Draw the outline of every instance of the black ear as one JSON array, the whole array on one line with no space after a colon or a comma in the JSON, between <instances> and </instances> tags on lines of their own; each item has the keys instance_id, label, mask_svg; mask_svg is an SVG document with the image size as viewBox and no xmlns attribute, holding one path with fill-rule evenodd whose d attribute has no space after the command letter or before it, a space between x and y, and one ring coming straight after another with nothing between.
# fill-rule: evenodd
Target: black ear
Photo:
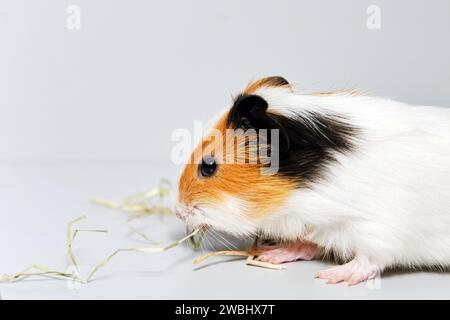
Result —
<instances>
[{"instance_id":1,"label":"black ear","mask_svg":"<svg viewBox=\"0 0 450 320\"><path fill-rule=\"evenodd\" d=\"M245 130L250 129L254 129L257 131L260 129L268 129L268 137L272 136L269 130L274 129L278 129L279 131L280 151L288 151L290 147L290 139L284 127L277 121L276 117L268 112L268 104L261 96L255 95L240 95L235 101L233 106L230 111L227 125L235 129L240 128Z\"/></svg>"}]
</instances>

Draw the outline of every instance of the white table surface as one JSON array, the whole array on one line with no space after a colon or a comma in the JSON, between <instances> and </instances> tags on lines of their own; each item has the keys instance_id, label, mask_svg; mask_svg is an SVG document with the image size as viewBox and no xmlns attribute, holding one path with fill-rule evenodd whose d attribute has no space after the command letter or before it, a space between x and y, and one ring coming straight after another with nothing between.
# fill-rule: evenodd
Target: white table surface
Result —
<instances>
[{"instance_id":1,"label":"white table surface","mask_svg":"<svg viewBox=\"0 0 450 320\"><path fill-rule=\"evenodd\" d=\"M315 271L328 267L329 263L318 261L290 263L284 271L270 270L246 266L242 259L234 257L221 257L213 258L200 266L193 266L192 261L201 254L184 245L168 252L155 254L125 253L113 259L109 265L102 269L88 285L77 286L65 280L30 278L21 282L0 284L1 299L225 299L414 299L418 298L433 299L450 298L450 274L434 272L398 272L386 274L373 283L349 287L343 284L329 285L312 277ZM178 167L153 165L146 162L71 162L21 163L1 163L0 168L0 273L14 273L35 262L64 272L70 264L66 252L66 226L68 221L83 214L88 215L88 219L79 224L79 228L89 229L96 228L111 230L108 234L81 234L75 244L74 251L78 258L82 274L86 274L92 267L116 248L127 247L152 246L131 234L125 223L126 214L88 204L88 199L94 195L115 199L141 191L157 184L159 178L165 177L175 181L178 174ZM132 224L161 245L182 237L185 231L182 223L175 218L152 216ZM237 246L245 247L235 239L229 239ZM215 243L215 249L224 248L221 244Z\"/></svg>"}]
</instances>

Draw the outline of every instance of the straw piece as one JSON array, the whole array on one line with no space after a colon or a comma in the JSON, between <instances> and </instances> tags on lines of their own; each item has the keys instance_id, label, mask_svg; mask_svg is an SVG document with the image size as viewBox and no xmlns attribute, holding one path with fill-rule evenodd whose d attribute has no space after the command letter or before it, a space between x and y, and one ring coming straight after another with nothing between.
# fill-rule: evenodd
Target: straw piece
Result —
<instances>
[{"instance_id":1,"label":"straw piece","mask_svg":"<svg viewBox=\"0 0 450 320\"><path fill-rule=\"evenodd\" d=\"M143 215L160 213L158 214L172 214L172 209L162 206L155 206L157 205L150 206L143 204L121 203L115 202L112 200L100 198L94 198L90 199L91 203L103 206L109 208L119 210L130 213L143 213Z\"/></svg>"},{"instance_id":2,"label":"straw piece","mask_svg":"<svg viewBox=\"0 0 450 320\"><path fill-rule=\"evenodd\" d=\"M73 265L75 266L77 272L79 272L78 264L72 251L72 247L73 241L76 236L76 234L72 235L72 225L86 218L85 214L69 222L67 226L67 248L68 254L72 264Z\"/></svg>"},{"instance_id":3,"label":"straw piece","mask_svg":"<svg viewBox=\"0 0 450 320\"><path fill-rule=\"evenodd\" d=\"M67 249L69 258L76 270L76 274L58 271L36 264L34 264L20 272L11 275L5 274L0 275L0 282L14 282L19 281L31 276L45 276L58 279L70 279L75 281L86 282L79 277L79 269L77 261L74 255L72 250L73 242L79 232L99 232L103 233L108 231L106 230L88 230L76 229L72 234L72 226L82 220L86 218L84 215L70 221L67 226ZM34 270L39 272L33 272Z\"/></svg>"},{"instance_id":4,"label":"straw piece","mask_svg":"<svg viewBox=\"0 0 450 320\"><path fill-rule=\"evenodd\" d=\"M272 269L277 270L285 270L286 268L285 266L274 264L266 262L258 261L259 260L254 260L255 256L251 255L253 256L248 256L248 258L246 260L246 264L249 265L256 266L264 268Z\"/></svg>"},{"instance_id":5,"label":"straw piece","mask_svg":"<svg viewBox=\"0 0 450 320\"><path fill-rule=\"evenodd\" d=\"M287 268L284 266L273 264L271 263L254 260L255 256L261 252L255 248L251 248L246 251L223 251L211 252L200 257L194 260L193 264L198 264L213 256L228 255L245 256L247 257L246 262L247 265L251 265L270 269L279 270L283 270Z\"/></svg>"},{"instance_id":6,"label":"straw piece","mask_svg":"<svg viewBox=\"0 0 450 320\"><path fill-rule=\"evenodd\" d=\"M159 184L159 186L148 190L125 198L119 202L108 199L100 198L94 198L90 199L91 203L103 206L109 208L123 211L128 213L137 214L129 219L130 220L151 214L171 214L173 210L161 204L161 203L165 197L170 195L171 184L168 180L162 179ZM159 200L159 204L152 203L157 199Z\"/></svg>"},{"instance_id":7,"label":"straw piece","mask_svg":"<svg viewBox=\"0 0 450 320\"><path fill-rule=\"evenodd\" d=\"M72 249L73 247L73 242L77 236L80 232L106 233L109 231L107 230L89 230L75 229L72 236L72 226L77 223L87 218L85 215L83 215L69 222L67 228L67 248L69 259L70 259L73 266L74 266L78 275L80 271L78 264Z\"/></svg>"},{"instance_id":8,"label":"straw piece","mask_svg":"<svg viewBox=\"0 0 450 320\"><path fill-rule=\"evenodd\" d=\"M118 209L120 208L120 204L114 201L108 199L98 198L94 198L90 199L90 202L96 204L106 207L114 209Z\"/></svg>"},{"instance_id":9,"label":"straw piece","mask_svg":"<svg viewBox=\"0 0 450 320\"><path fill-rule=\"evenodd\" d=\"M211 252L204 255L194 260L193 264L198 264L202 262L211 257L215 256L226 255L245 256L250 256L255 255L256 252L252 251L217 251L215 252Z\"/></svg>"},{"instance_id":10,"label":"straw piece","mask_svg":"<svg viewBox=\"0 0 450 320\"><path fill-rule=\"evenodd\" d=\"M132 252L149 253L164 252L169 250L178 246L185 241L196 235L202 228L199 228L194 230L189 234L181 239L173 242L163 247L155 247L133 248L117 249L111 254L106 258L100 262L97 266L93 268L86 280L88 283L96 273L100 269L109 263L109 262L113 257L122 252Z\"/></svg>"},{"instance_id":11,"label":"straw piece","mask_svg":"<svg viewBox=\"0 0 450 320\"><path fill-rule=\"evenodd\" d=\"M132 252L149 253L164 252L176 247L187 240L194 236L202 230L202 228L195 229L189 234L181 239L162 247L153 247L133 248L117 249L110 255L93 268L86 280L84 280L78 276L79 267L78 266L77 261L72 251L73 241L79 232L107 232L107 230L75 230L72 234L72 225L86 218L86 216L82 216L69 222L67 235L68 253L69 257L77 272L77 274L73 274L65 272L55 271L55 270L34 264L20 272L11 275L5 274L0 275L0 282L16 282L30 276L47 276L60 279L70 279L84 283L88 283L97 272L100 269L106 265L113 257L122 252ZM31 272L36 269L39 272Z\"/></svg>"},{"instance_id":12,"label":"straw piece","mask_svg":"<svg viewBox=\"0 0 450 320\"><path fill-rule=\"evenodd\" d=\"M162 247L133 248L117 249L110 255L99 263L89 274L86 280L79 278L79 268L77 260L73 252L73 243L79 233L84 232L90 232L105 233L109 231L105 230L89 230L77 229L73 230L73 225L87 218L83 215L69 222L67 226L67 250L70 261L75 268L75 272L71 273L56 271L49 268L34 264L20 272L13 274L0 274L0 282L15 282L30 276L47 276L53 278L59 278L70 279L86 283L89 282L99 269L103 267L115 256L121 252L139 252L144 253L163 252L176 247L187 240L192 238L191 243L194 247L199 246L204 233L204 228L199 228L194 230L186 236L179 240ZM162 179L158 185L160 186L126 198L121 202L116 202L111 200L98 198L90 200L94 203L114 209L117 209L136 214L127 220L127 222L140 217L155 213L166 214L172 213L171 209L162 205L149 204L149 200L153 200L157 196L162 203L163 198L170 194L171 185L168 180ZM133 231L149 242L154 242L144 234L130 226ZM200 233L199 240L195 240L194 236Z\"/></svg>"},{"instance_id":13,"label":"straw piece","mask_svg":"<svg viewBox=\"0 0 450 320\"><path fill-rule=\"evenodd\" d=\"M73 256L72 247L73 241L80 230L79 230L72 234L72 226L76 223L86 218L86 216L81 216L69 222L67 228L67 247L69 258L76 269L77 274L73 274L65 272L58 271L36 264L34 264L20 272L16 273L12 275L4 274L0 275L0 282L15 282L31 276L48 276L48 277L60 279L60 278L69 279L82 282L78 275L79 270L77 262L74 255ZM94 230L95 232L99 232L101 230ZM34 273L33 270L39 271ZM89 229L84 231L90 231Z\"/></svg>"},{"instance_id":14,"label":"straw piece","mask_svg":"<svg viewBox=\"0 0 450 320\"><path fill-rule=\"evenodd\" d=\"M31 276L47 276L52 278L61 279L70 279L81 282L82 280L75 275L64 272L56 271L49 268L34 264L29 267L17 273L11 275L5 274L0 275L0 282L16 282L24 279ZM36 269L39 272L31 272Z\"/></svg>"},{"instance_id":15,"label":"straw piece","mask_svg":"<svg viewBox=\"0 0 450 320\"><path fill-rule=\"evenodd\" d=\"M194 239L197 238L194 236L190 238L190 244L193 250L200 248L198 247L200 247L206 232L206 230L205 228L201 228L198 235L198 239ZM187 227L186 232L187 233L189 233Z\"/></svg>"},{"instance_id":16,"label":"straw piece","mask_svg":"<svg viewBox=\"0 0 450 320\"><path fill-rule=\"evenodd\" d=\"M154 244L157 244L157 242L151 239L144 233L140 231L134 227L132 225L128 224L129 229L131 230L131 234L136 234L146 241L147 242Z\"/></svg>"}]
</instances>

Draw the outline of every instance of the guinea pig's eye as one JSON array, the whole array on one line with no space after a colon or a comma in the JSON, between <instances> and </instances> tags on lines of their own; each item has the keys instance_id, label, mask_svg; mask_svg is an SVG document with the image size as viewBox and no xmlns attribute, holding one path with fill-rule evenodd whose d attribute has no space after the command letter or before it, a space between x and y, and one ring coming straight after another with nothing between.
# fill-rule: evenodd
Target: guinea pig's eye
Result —
<instances>
[{"instance_id":1,"label":"guinea pig's eye","mask_svg":"<svg viewBox=\"0 0 450 320\"><path fill-rule=\"evenodd\" d=\"M212 176L215 172L217 168L217 164L214 158L210 156L209 156L202 158L202 162L199 167L199 172L202 177L208 177Z\"/></svg>"}]
</instances>

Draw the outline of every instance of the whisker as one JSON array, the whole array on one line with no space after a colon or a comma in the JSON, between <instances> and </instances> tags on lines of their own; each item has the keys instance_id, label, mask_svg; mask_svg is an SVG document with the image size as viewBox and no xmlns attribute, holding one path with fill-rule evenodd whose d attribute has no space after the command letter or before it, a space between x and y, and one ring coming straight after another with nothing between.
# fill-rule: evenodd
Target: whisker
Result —
<instances>
[{"instance_id":1,"label":"whisker","mask_svg":"<svg viewBox=\"0 0 450 320\"><path fill-rule=\"evenodd\" d=\"M227 239L225 238L227 237L225 237L218 232L216 232L216 235L222 239L227 243L230 245L230 249L237 249L237 248L236 244L233 243Z\"/></svg>"},{"instance_id":2,"label":"whisker","mask_svg":"<svg viewBox=\"0 0 450 320\"><path fill-rule=\"evenodd\" d=\"M208 247L209 245L209 249L206 245L205 247L205 251L214 250L215 250L215 247L208 237L208 236L206 233L204 237L205 241L206 242L207 242Z\"/></svg>"},{"instance_id":3,"label":"whisker","mask_svg":"<svg viewBox=\"0 0 450 320\"><path fill-rule=\"evenodd\" d=\"M217 233L218 232L212 232L211 235L214 240L219 243L227 249L229 249L228 245L222 241L222 240L218 238Z\"/></svg>"},{"instance_id":4,"label":"whisker","mask_svg":"<svg viewBox=\"0 0 450 320\"><path fill-rule=\"evenodd\" d=\"M216 237L214 232L212 230L209 235L210 235L211 239L212 240L214 241L212 242L218 242L220 243L219 239ZM215 247L214 248L215 250Z\"/></svg>"}]
</instances>

